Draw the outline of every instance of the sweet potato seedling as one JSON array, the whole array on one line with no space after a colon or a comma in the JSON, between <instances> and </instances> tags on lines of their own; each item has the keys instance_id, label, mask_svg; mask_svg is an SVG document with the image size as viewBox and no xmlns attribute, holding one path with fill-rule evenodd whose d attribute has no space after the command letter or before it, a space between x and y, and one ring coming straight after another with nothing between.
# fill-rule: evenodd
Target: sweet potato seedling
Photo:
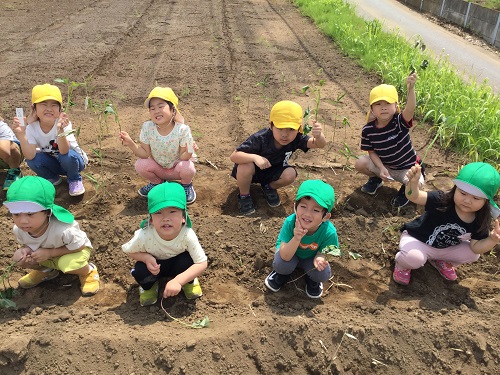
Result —
<instances>
[{"instance_id":1,"label":"sweet potato seedling","mask_svg":"<svg viewBox=\"0 0 500 375\"><path fill-rule=\"evenodd\" d=\"M0 308L16 308L16 303L12 299L17 293L16 289L11 286L9 278L11 274L13 269L17 262L12 262L2 273L0 277L1 283L2 281L3 289L0 293Z\"/></svg>"},{"instance_id":2,"label":"sweet potato seedling","mask_svg":"<svg viewBox=\"0 0 500 375\"><path fill-rule=\"evenodd\" d=\"M190 324L172 316L166 309L163 305L164 298L162 298L160 304L161 307L164 312L167 316L169 318L177 322L183 326L187 328L198 329L204 328L208 328L210 323L208 316L206 316L202 319L200 319Z\"/></svg>"}]
</instances>

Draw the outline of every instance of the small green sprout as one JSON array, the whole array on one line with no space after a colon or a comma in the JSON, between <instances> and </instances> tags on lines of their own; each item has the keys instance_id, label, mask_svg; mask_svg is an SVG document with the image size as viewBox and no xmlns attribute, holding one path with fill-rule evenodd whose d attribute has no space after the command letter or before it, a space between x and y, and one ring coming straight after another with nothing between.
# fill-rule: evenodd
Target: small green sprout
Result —
<instances>
[{"instance_id":1,"label":"small green sprout","mask_svg":"<svg viewBox=\"0 0 500 375\"><path fill-rule=\"evenodd\" d=\"M11 285L9 279L10 275L12 272L14 267L17 262L12 262L2 273L0 277L1 283L2 281L3 289L0 293L0 308L16 308L16 303L12 299L16 294L17 296L17 292Z\"/></svg>"},{"instance_id":2,"label":"small green sprout","mask_svg":"<svg viewBox=\"0 0 500 375\"><path fill-rule=\"evenodd\" d=\"M202 319L200 319L190 324L183 321L179 319L174 317L164 308L163 304L164 298L162 298L160 304L162 309L167 316L172 320L173 320L177 322L185 327L195 329L208 328L210 324L210 320L209 320L208 316L206 316Z\"/></svg>"},{"instance_id":3,"label":"small green sprout","mask_svg":"<svg viewBox=\"0 0 500 375\"><path fill-rule=\"evenodd\" d=\"M342 249L335 245L329 245L322 249L321 253L327 256L337 257L348 256L355 260L362 258L362 257L359 253L355 253L348 250L346 251L342 250Z\"/></svg>"}]
</instances>

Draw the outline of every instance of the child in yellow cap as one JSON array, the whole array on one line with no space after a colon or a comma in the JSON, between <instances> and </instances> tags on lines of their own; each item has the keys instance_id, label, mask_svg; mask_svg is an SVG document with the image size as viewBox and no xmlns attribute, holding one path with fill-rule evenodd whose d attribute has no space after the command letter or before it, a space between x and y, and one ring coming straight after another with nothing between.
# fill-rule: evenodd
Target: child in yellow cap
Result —
<instances>
[{"instance_id":1,"label":"child in yellow cap","mask_svg":"<svg viewBox=\"0 0 500 375\"><path fill-rule=\"evenodd\" d=\"M419 191L418 186L422 168L418 165L413 166L407 173L409 182L406 188L406 194L409 200L416 204L425 206L425 211L423 215L403 226L399 246L399 251L396 255L393 276L394 281L403 285L408 285L410 281L411 270L423 267L427 261L437 269L443 278L450 281L458 279L455 268L460 265L477 261L481 255L491 250L500 243L500 225L498 220L499 210L494 198L500 186L500 175L494 167L486 163L480 162L474 162L464 166L453 181L455 186L449 191ZM490 229L494 218L493 229Z\"/></svg>"},{"instance_id":2,"label":"child in yellow cap","mask_svg":"<svg viewBox=\"0 0 500 375\"><path fill-rule=\"evenodd\" d=\"M272 271L265 280L266 287L273 292L278 292L289 279L291 274L297 267L303 269L305 273L305 291L307 296L311 298L320 298L323 292L323 282L329 280L331 276L331 268L325 256L320 250L332 245L338 247L339 243L336 229L330 219L334 201L334 188L321 180L306 180L299 186L294 205L295 213L286 218L277 239Z\"/></svg>"},{"instance_id":3,"label":"child in yellow cap","mask_svg":"<svg viewBox=\"0 0 500 375\"><path fill-rule=\"evenodd\" d=\"M182 289L187 299L194 299L202 296L202 290L197 277L201 275L207 267L207 258L192 227L191 221L187 211L186 195L182 186L175 182L166 182L152 188L147 197L148 203L149 218L143 222L130 241L121 246L124 252L136 261L131 273L140 286L139 290L141 307L157 303L159 278L163 277L170 278L166 285L162 294L164 298L176 296Z\"/></svg>"},{"instance_id":4,"label":"child in yellow cap","mask_svg":"<svg viewBox=\"0 0 500 375\"><path fill-rule=\"evenodd\" d=\"M413 117L416 106L415 83L417 79L416 73L412 73L407 77L406 82L408 92L406 106L400 114L398 104L398 94L394 86L383 84L372 89L370 93L370 105L369 122L362 128L361 150L367 151L368 155L360 156L355 162L355 168L359 172L369 176L368 181L361 187L361 191L371 195L375 194L384 181L399 181L402 185L397 195L392 199L391 203L394 208L399 208L404 206L409 202L404 193L405 186L409 181L405 178L407 170L417 163L420 163L420 159L413 147L410 137L409 130L413 125ZM423 184L423 175L420 183Z\"/></svg>"},{"instance_id":5,"label":"child in yellow cap","mask_svg":"<svg viewBox=\"0 0 500 375\"><path fill-rule=\"evenodd\" d=\"M84 169L88 161L88 157L78 144L72 130L72 125L67 114L63 112L62 103L62 96L58 87L50 84L35 85L32 90L32 101L31 112L25 122L28 126L21 126L20 118L14 118L13 130L20 142L21 148L28 165L37 175L48 180L55 186L62 182L61 176L66 176L69 187L69 195L76 196L84 194L85 190L80 172Z\"/></svg>"},{"instance_id":6,"label":"child in yellow cap","mask_svg":"<svg viewBox=\"0 0 500 375\"><path fill-rule=\"evenodd\" d=\"M20 164L22 160L22 156L19 142L14 133L7 123L0 117L0 169L7 169L6 177L3 184L3 189L4 191L8 190L12 183L22 177L22 173L20 168Z\"/></svg>"},{"instance_id":7,"label":"child in yellow cap","mask_svg":"<svg viewBox=\"0 0 500 375\"><path fill-rule=\"evenodd\" d=\"M297 176L297 170L287 163L295 150L300 149L305 152L312 148L323 148L326 144L326 140L322 132L322 125L314 120L311 132L311 136L302 134L302 126L303 112L300 104L286 100L275 103L270 113L270 127L260 130L252 135L231 154L230 160L235 163L231 174L236 179L239 190L238 203L240 214L249 215L256 211L250 193L250 187L252 183L260 183L267 202L270 207L277 207L282 203L276 189L292 184Z\"/></svg>"},{"instance_id":8,"label":"child in yellow cap","mask_svg":"<svg viewBox=\"0 0 500 375\"><path fill-rule=\"evenodd\" d=\"M13 259L19 267L31 269L33 270L19 280L19 286L23 288L32 288L45 281L56 278L61 270L65 274L77 275L80 280L82 296L93 296L99 289L99 276L96 266L88 261L93 247L85 232L81 230L71 213L62 207L54 204L55 188L48 180L37 176L26 176L14 182L8 190L6 201L3 203L11 213L14 224L14 234L21 247L14 252Z\"/></svg>"},{"instance_id":9,"label":"child in yellow cap","mask_svg":"<svg viewBox=\"0 0 500 375\"><path fill-rule=\"evenodd\" d=\"M180 181L185 191L187 204L193 203L196 198L196 193L193 187L192 181L196 171L193 162L196 158L195 151L196 145L193 139L190 128L184 123L184 119L178 109L178 98L170 87L155 87L150 93L144 103L145 107L149 109L150 120L143 123L140 134L140 144L135 143L126 131L120 131L119 137L123 144L131 149L138 159L135 164L136 172L150 182L138 191L139 195L147 197L150 190L157 185L167 181Z\"/></svg>"}]
</instances>

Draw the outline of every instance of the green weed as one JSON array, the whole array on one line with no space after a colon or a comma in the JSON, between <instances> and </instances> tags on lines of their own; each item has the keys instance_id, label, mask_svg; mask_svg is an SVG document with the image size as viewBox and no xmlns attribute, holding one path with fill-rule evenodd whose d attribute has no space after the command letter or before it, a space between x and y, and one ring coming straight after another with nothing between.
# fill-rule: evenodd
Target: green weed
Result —
<instances>
[{"instance_id":1,"label":"green weed","mask_svg":"<svg viewBox=\"0 0 500 375\"><path fill-rule=\"evenodd\" d=\"M17 293L16 289L11 286L9 279L14 267L17 262L12 262L2 273L0 277L0 281L2 282L3 288L0 292L0 308L16 308L16 303L12 299Z\"/></svg>"},{"instance_id":2,"label":"green weed","mask_svg":"<svg viewBox=\"0 0 500 375\"><path fill-rule=\"evenodd\" d=\"M305 15L313 19L318 27L338 44L345 54L354 58L367 70L378 74L384 82L396 86L403 103L406 99L405 79L412 68L418 70L416 118L430 122L435 131L439 134L436 140L441 147L454 149L465 155L472 161L483 161L496 164L500 162L500 96L496 95L486 81L478 82L473 78L465 81L463 74L457 73L456 68L450 64L446 56L435 56L425 48L425 44L420 37L413 43L395 32L384 32L377 21L367 21L357 16L352 5L342 0L294 0Z\"/></svg>"}]
</instances>

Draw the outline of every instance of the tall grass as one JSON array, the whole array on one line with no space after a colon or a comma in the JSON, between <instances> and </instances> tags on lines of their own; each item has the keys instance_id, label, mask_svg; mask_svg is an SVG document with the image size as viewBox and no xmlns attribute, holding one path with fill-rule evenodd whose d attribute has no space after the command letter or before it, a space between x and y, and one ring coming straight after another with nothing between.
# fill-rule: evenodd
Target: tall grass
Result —
<instances>
[{"instance_id":1,"label":"tall grass","mask_svg":"<svg viewBox=\"0 0 500 375\"><path fill-rule=\"evenodd\" d=\"M343 0L293 0L303 14L311 18L324 33L332 38L345 54L358 60L360 65L366 70L380 75L382 82L395 85L404 103L406 99L405 79L413 67L416 69L419 79L416 86L417 104L416 117L431 124L431 132L438 135L438 143L445 148L452 148L465 155L472 161L484 161L499 165L500 161L500 96L493 93L492 88L485 82L477 82L474 78L465 82L464 75L451 65L446 56L436 56L424 48L426 43L418 37L407 39L396 32L383 32L381 23L377 20L367 21L357 16L353 7ZM424 60L430 61L429 65L425 68L420 66Z\"/></svg>"}]
</instances>

